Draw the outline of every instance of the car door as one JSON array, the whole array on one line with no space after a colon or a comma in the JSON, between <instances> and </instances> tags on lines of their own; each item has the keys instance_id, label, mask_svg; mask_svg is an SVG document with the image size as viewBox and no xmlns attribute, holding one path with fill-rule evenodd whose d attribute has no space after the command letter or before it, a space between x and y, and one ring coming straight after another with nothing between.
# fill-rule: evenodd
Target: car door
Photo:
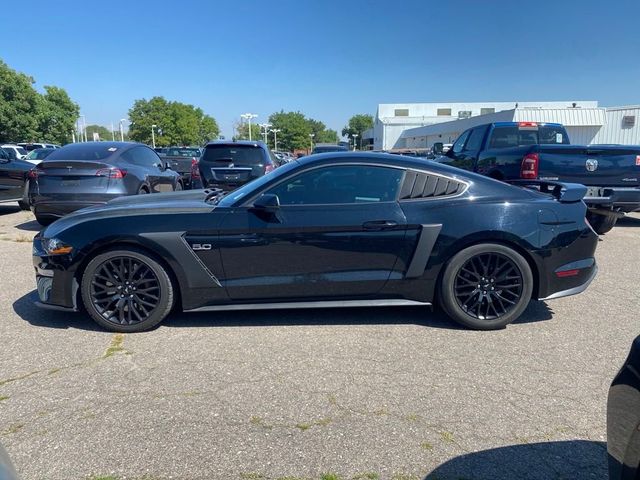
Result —
<instances>
[{"instance_id":1,"label":"car door","mask_svg":"<svg viewBox=\"0 0 640 480\"><path fill-rule=\"evenodd\" d=\"M148 147L144 146L139 146L129 150L122 155L127 161L139 167L143 170L152 193L173 191L173 179L174 175L170 172L166 172L166 169L158 154Z\"/></svg>"},{"instance_id":2,"label":"car door","mask_svg":"<svg viewBox=\"0 0 640 480\"><path fill-rule=\"evenodd\" d=\"M403 169L377 165L334 165L315 167L294 175L261 193L265 195L276 195L280 203L273 213L252 208L254 199L229 213L223 221L218 242L225 275L223 283L230 297L235 300L247 300L357 297L377 294L385 284L394 270L398 257L410 249L405 243L406 219L397 201L398 192L404 175Z\"/></svg>"}]
</instances>

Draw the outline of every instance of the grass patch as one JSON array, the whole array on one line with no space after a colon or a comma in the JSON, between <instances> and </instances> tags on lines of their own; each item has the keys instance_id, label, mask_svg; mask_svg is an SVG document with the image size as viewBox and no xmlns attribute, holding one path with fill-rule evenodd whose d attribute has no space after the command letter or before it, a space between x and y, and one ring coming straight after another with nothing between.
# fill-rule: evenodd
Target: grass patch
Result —
<instances>
[{"instance_id":1,"label":"grass patch","mask_svg":"<svg viewBox=\"0 0 640 480\"><path fill-rule=\"evenodd\" d=\"M444 432L440 432L441 439L445 442L447 443L451 443L454 441L454 437L453 433L446 431L442 431Z\"/></svg>"},{"instance_id":2,"label":"grass patch","mask_svg":"<svg viewBox=\"0 0 640 480\"><path fill-rule=\"evenodd\" d=\"M325 426L332 422L330 418L325 418L320 420L308 423L299 423L294 426L302 431L305 431L315 426Z\"/></svg>"},{"instance_id":3,"label":"grass patch","mask_svg":"<svg viewBox=\"0 0 640 480\"><path fill-rule=\"evenodd\" d=\"M342 480L340 476L336 474L332 473L326 473L321 475L321 480Z\"/></svg>"},{"instance_id":4,"label":"grass patch","mask_svg":"<svg viewBox=\"0 0 640 480\"><path fill-rule=\"evenodd\" d=\"M9 383L28 378L40 372L41 371L34 371L20 376L7 379L3 380L0 381L0 386L2 386Z\"/></svg>"},{"instance_id":5,"label":"grass patch","mask_svg":"<svg viewBox=\"0 0 640 480\"><path fill-rule=\"evenodd\" d=\"M273 427L273 425L271 425L265 422L265 421L262 417L256 416L252 416L249 421L253 425L261 427L265 429L271 430Z\"/></svg>"},{"instance_id":6,"label":"grass patch","mask_svg":"<svg viewBox=\"0 0 640 480\"><path fill-rule=\"evenodd\" d=\"M33 238L23 234L21 235L19 235L13 239L15 242L22 243L32 242L33 240Z\"/></svg>"},{"instance_id":7,"label":"grass patch","mask_svg":"<svg viewBox=\"0 0 640 480\"><path fill-rule=\"evenodd\" d=\"M122 345L124 340L124 335L119 333L113 336L110 346L108 347L103 356L103 358L108 358L118 353L126 351L125 350Z\"/></svg>"},{"instance_id":8,"label":"grass patch","mask_svg":"<svg viewBox=\"0 0 640 480\"><path fill-rule=\"evenodd\" d=\"M370 472L364 472L366 473L357 474L351 478L353 479L351 480L379 480L380 476L376 473Z\"/></svg>"},{"instance_id":9,"label":"grass patch","mask_svg":"<svg viewBox=\"0 0 640 480\"><path fill-rule=\"evenodd\" d=\"M0 402L3 401L4 401L10 398L9 396L0 395Z\"/></svg>"},{"instance_id":10,"label":"grass patch","mask_svg":"<svg viewBox=\"0 0 640 480\"><path fill-rule=\"evenodd\" d=\"M21 430L24 426L24 424L20 423L16 423L11 425L6 429L0 432L0 436L1 434L2 436L16 433Z\"/></svg>"},{"instance_id":11,"label":"grass patch","mask_svg":"<svg viewBox=\"0 0 640 480\"><path fill-rule=\"evenodd\" d=\"M421 449L429 451L433 449L433 445L427 442L422 442L420 445Z\"/></svg>"}]
</instances>

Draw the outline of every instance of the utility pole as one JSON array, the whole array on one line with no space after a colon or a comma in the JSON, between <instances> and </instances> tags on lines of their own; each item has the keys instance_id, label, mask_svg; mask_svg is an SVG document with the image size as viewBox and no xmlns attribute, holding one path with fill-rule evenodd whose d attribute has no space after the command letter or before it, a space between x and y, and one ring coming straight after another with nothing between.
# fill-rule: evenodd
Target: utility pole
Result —
<instances>
[{"instance_id":1,"label":"utility pole","mask_svg":"<svg viewBox=\"0 0 640 480\"><path fill-rule=\"evenodd\" d=\"M259 126L264 130L263 132L265 145L268 141L267 138L268 130L272 125L268 123L259 124Z\"/></svg>"},{"instance_id":2,"label":"utility pole","mask_svg":"<svg viewBox=\"0 0 640 480\"><path fill-rule=\"evenodd\" d=\"M281 129L272 129L271 132L273 132L274 136L274 151L278 152L277 143L277 133L281 131Z\"/></svg>"},{"instance_id":3,"label":"utility pole","mask_svg":"<svg viewBox=\"0 0 640 480\"><path fill-rule=\"evenodd\" d=\"M152 143L152 148L156 149L155 148L156 146L155 143L155 135L154 130L157 126L154 124L152 125L151 125Z\"/></svg>"},{"instance_id":4,"label":"utility pole","mask_svg":"<svg viewBox=\"0 0 640 480\"><path fill-rule=\"evenodd\" d=\"M249 139L251 142L252 138L251 123L251 119L258 117L258 114L246 113L241 115L241 119L242 118L248 121L249 135Z\"/></svg>"},{"instance_id":5,"label":"utility pole","mask_svg":"<svg viewBox=\"0 0 640 480\"><path fill-rule=\"evenodd\" d=\"M114 124L112 120L111 125L112 141L115 141L115 139Z\"/></svg>"}]
</instances>

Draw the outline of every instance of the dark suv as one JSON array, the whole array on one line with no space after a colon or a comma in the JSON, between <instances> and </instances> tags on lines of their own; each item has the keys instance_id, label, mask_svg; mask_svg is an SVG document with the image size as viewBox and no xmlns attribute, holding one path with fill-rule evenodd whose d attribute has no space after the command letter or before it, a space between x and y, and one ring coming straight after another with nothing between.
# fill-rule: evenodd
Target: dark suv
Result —
<instances>
[{"instance_id":1,"label":"dark suv","mask_svg":"<svg viewBox=\"0 0 640 480\"><path fill-rule=\"evenodd\" d=\"M259 141L241 141L233 142L217 141L208 143L205 147L199 162L199 170L203 186L206 188L211 187L232 190L252 180L260 177L274 170L278 165L277 161L265 144Z\"/></svg>"}]
</instances>

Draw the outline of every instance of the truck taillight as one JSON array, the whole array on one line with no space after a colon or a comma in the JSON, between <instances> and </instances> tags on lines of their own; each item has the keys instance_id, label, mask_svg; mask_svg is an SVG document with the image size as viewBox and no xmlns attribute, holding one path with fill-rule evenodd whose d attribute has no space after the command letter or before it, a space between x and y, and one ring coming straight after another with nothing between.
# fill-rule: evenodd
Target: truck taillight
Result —
<instances>
[{"instance_id":1,"label":"truck taillight","mask_svg":"<svg viewBox=\"0 0 640 480\"><path fill-rule=\"evenodd\" d=\"M520 177L523 179L537 179L538 175L539 165L539 157L538 153L530 153L524 156L521 164Z\"/></svg>"},{"instance_id":2,"label":"truck taillight","mask_svg":"<svg viewBox=\"0 0 640 480\"><path fill-rule=\"evenodd\" d=\"M190 173L192 179L200 179L199 164L198 160L194 157L191 162L191 169Z\"/></svg>"},{"instance_id":3,"label":"truck taillight","mask_svg":"<svg viewBox=\"0 0 640 480\"><path fill-rule=\"evenodd\" d=\"M275 167L273 164L267 164L265 167L265 174L267 174L273 171L274 171Z\"/></svg>"},{"instance_id":4,"label":"truck taillight","mask_svg":"<svg viewBox=\"0 0 640 480\"><path fill-rule=\"evenodd\" d=\"M537 127L539 123L535 122L519 122L518 125L520 127Z\"/></svg>"},{"instance_id":5,"label":"truck taillight","mask_svg":"<svg viewBox=\"0 0 640 480\"><path fill-rule=\"evenodd\" d=\"M98 176L102 176L107 177L111 179L123 179L126 174L126 170L115 168L104 168L98 170L95 175Z\"/></svg>"}]
</instances>

